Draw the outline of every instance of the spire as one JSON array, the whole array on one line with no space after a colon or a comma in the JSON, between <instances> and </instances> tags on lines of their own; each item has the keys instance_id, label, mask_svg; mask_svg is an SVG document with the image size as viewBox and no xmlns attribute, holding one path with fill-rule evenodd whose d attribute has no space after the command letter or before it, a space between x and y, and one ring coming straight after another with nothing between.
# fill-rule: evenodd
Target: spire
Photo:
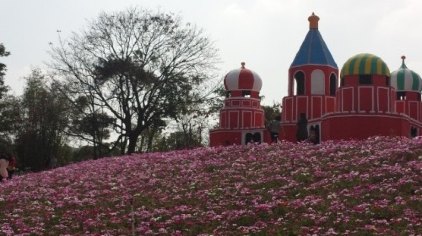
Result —
<instances>
[{"instance_id":1,"label":"spire","mask_svg":"<svg viewBox=\"0 0 422 236\"><path fill-rule=\"evenodd\" d=\"M331 54L320 33L318 29L318 23L319 17L313 13L308 19L310 23L310 28L297 54L296 55L291 67L306 65L325 65L330 66L334 68L338 68Z\"/></svg>"},{"instance_id":2,"label":"spire","mask_svg":"<svg viewBox=\"0 0 422 236\"><path fill-rule=\"evenodd\" d=\"M312 29L318 29L318 25L319 17L312 12L312 15L308 17L309 24L309 28Z\"/></svg>"},{"instance_id":3,"label":"spire","mask_svg":"<svg viewBox=\"0 0 422 236\"><path fill-rule=\"evenodd\" d=\"M405 57L404 55L400 58L402 59L402 63L401 68L407 68L407 66L405 64L406 55Z\"/></svg>"},{"instance_id":4,"label":"spire","mask_svg":"<svg viewBox=\"0 0 422 236\"><path fill-rule=\"evenodd\" d=\"M241 62L241 69L245 69L245 62Z\"/></svg>"}]
</instances>

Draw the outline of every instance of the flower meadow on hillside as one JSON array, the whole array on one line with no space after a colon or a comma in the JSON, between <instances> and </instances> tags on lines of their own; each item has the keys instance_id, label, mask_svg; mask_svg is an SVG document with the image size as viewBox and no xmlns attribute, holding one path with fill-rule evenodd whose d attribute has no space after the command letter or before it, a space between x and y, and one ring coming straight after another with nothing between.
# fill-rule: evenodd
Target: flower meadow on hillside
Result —
<instances>
[{"instance_id":1,"label":"flower meadow on hillside","mask_svg":"<svg viewBox=\"0 0 422 236\"><path fill-rule=\"evenodd\" d=\"M319 145L287 143L207 148L161 153L139 154L88 161L38 173L32 173L17 177L0 185L0 235L309 235L422 235L422 140L385 137L375 137L362 141L331 141Z\"/></svg>"}]
</instances>

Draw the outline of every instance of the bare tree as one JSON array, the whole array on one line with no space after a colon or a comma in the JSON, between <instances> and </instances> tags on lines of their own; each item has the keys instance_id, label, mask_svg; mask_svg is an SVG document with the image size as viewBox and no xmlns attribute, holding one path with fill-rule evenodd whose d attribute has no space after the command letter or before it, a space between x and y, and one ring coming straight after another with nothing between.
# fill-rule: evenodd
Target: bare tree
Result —
<instances>
[{"instance_id":1,"label":"bare tree","mask_svg":"<svg viewBox=\"0 0 422 236\"><path fill-rule=\"evenodd\" d=\"M129 153L136 151L137 141L142 132L168 118L173 118L184 109L186 104L195 100L202 91L196 90L197 86L209 79L217 59L217 52L212 43L202 31L189 24L183 24L180 18L174 15L137 9L130 9L120 12L100 15L98 19L92 22L85 31L75 33L67 40L60 39L59 45L52 47L51 54L53 59L51 65L65 83L66 92L71 100L75 101L82 96L90 98L92 111L100 108L115 119L114 127L117 134L116 143L120 143L122 151Z\"/></svg>"}]
</instances>

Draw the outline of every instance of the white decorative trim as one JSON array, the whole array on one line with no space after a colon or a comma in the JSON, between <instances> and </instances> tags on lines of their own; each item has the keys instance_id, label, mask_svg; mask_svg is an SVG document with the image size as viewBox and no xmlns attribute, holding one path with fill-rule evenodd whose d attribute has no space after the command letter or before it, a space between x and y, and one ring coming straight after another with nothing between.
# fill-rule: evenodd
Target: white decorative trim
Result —
<instances>
[{"instance_id":1,"label":"white decorative trim","mask_svg":"<svg viewBox=\"0 0 422 236\"><path fill-rule=\"evenodd\" d=\"M287 121L287 120L292 121L293 119L294 108L293 105L293 97L284 97L284 105L283 110L285 109L284 116L285 114L284 120ZM287 114L287 104L290 103L291 110L290 115L290 119L288 119Z\"/></svg>"},{"instance_id":2,"label":"white decorative trim","mask_svg":"<svg viewBox=\"0 0 422 236\"><path fill-rule=\"evenodd\" d=\"M294 117L297 118L292 121L297 121L298 119L298 114L299 116L298 109L298 104L299 102L297 101L305 99L306 103L306 114L308 113L309 107L309 101L308 96L296 96L295 98L296 102L295 100L296 104L296 113L295 111L296 116Z\"/></svg>"},{"instance_id":3,"label":"white decorative trim","mask_svg":"<svg viewBox=\"0 0 422 236\"><path fill-rule=\"evenodd\" d=\"M344 112L344 106L345 102L344 97L344 91L349 90L351 90L352 98L352 107L351 111L355 111L354 106L354 87L344 87L340 90L342 90L342 98L341 111Z\"/></svg>"},{"instance_id":4,"label":"white decorative trim","mask_svg":"<svg viewBox=\"0 0 422 236\"><path fill-rule=\"evenodd\" d=\"M311 77L310 81L311 85L311 95L324 95L326 86L325 85L325 73L320 69L316 69L311 72Z\"/></svg>"},{"instance_id":5,"label":"white decorative trim","mask_svg":"<svg viewBox=\"0 0 422 236\"><path fill-rule=\"evenodd\" d=\"M227 117L227 111L221 110L220 113L221 113L220 116L220 127L225 128L229 127L228 126ZM225 118L225 122L222 121L224 121L223 119L223 115ZM225 124L225 127L222 126L222 124Z\"/></svg>"},{"instance_id":6,"label":"white decorative trim","mask_svg":"<svg viewBox=\"0 0 422 236\"><path fill-rule=\"evenodd\" d=\"M370 112L373 113L375 112L374 107L374 87L372 86L359 86L358 89L358 111L360 112L364 111L365 112L367 111L363 110L360 109L361 99L360 93L361 89L369 89L367 88L371 89L371 100L372 110L371 108Z\"/></svg>"},{"instance_id":7,"label":"white decorative trim","mask_svg":"<svg viewBox=\"0 0 422 236\"><path fill-rule=\"evenodd\" d=\"M408 101L408 112L407 112L410 118L411 117L411 113L410 110L411 112L410 106L411 108L410 104L416 104L417 109L416 120L420 120L419 115L419 105L418 107L419 102L417 101Z\"/></svg>"},{"instance_id":8,"label":"white decorative trim","mask_svg":"<svg viewBox=\"0 0 422 236\"><path fill-rule=\"evenodd\" d=\"M314 109L314 98L319 98L320 100L320 111L321 117L323 113L322 104L323 99L322 96L312 96L311 99L311 105L310 110L311 108L311 114L309 119L317 118L313 116L315 115L313 114L314 110L313 107Z\"/></svg>"},{"instance_id":9,"label":"white decorative trim","mask_svg":"<svg viewBox=\"0 0 422 236\"><path fill-rule=\"evenodd\" d=\"M305 64L303 65L299 65L291 67L290 66L290 70L294 69L295 68L307 66L311 66L326 67L331 68L337 70L339 69L336 67L334 67L329 65L323 64L325 65L317 64Z\"/></svg>"},{"instance_id":10,"label":"white decorative trim","mask_svg":"<svg viewBox=\"0 0 422 236\"><path fill-rule=\"evenodd\" d=\"M233 128L238 129L239 127L239 122L240 124L239 120L240 122L239 115L239 111L228 111L229 117L228 122L228 126L229 128ZM236 113L237 115L237 119L238 117L237 121L237 125L236 127L232 127L231 124L231 119L232 121L231 116L231 114L235 114Z\"/></svg>"},{"instance_id":11,"label":"white decorative trim","mask_svg":"<svg viewBox=\"0 0 422 236\"><path fill-rule=\"evenodd\" d=\"M325 114L328 114L333 112L334 111L329 112L328 113L328 109L327 105L329 100L333 100L334 106L334 110L335 112L336 110L336 105L337 107L336 101L336 97L328 96L323 97L325 98L325 102L324 106L325 110ZM322 112L321 114L323 114Z\"/></svg>"},{"instance_id":12,"label":"white decorative trim","mask_svg":"<svg viewBox=\"0 0 422 236\"><path fill-rule=\"evenodd\" d=\"M249 129L253 127L252 124L253 118L252 111L243 111L241 112L242 116L242 125L240 127ZM244 118L246 113L249 113L251 118L250 126L246 127L245 126L245 120Z\"/></svg>"},{"instance_id":13,"label":"white decorative trim","mask_svg":"<svg viewBox=\"0 0 422 236\"><path fill-rule=\"evenodd\" d=\"M313 121L309 123L308 122L307 129L309 134L310 132L310 127L313 126L317 126L318 124L319 128L319 140L320 142L324 141L322 139L322 129L321 120L318 119L318 121Z\"/></svg>"},{"instance_id":14,"label":"white decorative trim","mask_svg":"<svg viewBox=\"0 0 422 236\"><path fill-rule=\"evenodd\" d=\"M260 124L257 125L256 123L257 117L258 116L261 114L257 112L254 112L253 115L253 127L263 127L261 122ZM265 115L263 114L262 114L263 117Z\"/></svg>"},{"instance_id":15,"label":"white decorative trim","mask_svg":"<svg viewBox=\"0 0 422 236\"><path fill-rule=\"evenodd\" d=\"M262 108L246 107L229 107L221 109L224 110L231 111L235 110L242 111L242 110L253 111L263 111L263 109Z\"/></svg>"},{"instance_id":16,"label":"white decorative trim","mask_svg":"<svg viewBox=\"0 0 422 236\"><path fill-rule=\"evenodd\" d=\"M381 111L380 106L380 91L382 90L386 90L387 94L387 111L389 111L390 107L390 103L389 88L387 87L377 87L377 111L379 112Z\"/></svg>"}]
</instances>

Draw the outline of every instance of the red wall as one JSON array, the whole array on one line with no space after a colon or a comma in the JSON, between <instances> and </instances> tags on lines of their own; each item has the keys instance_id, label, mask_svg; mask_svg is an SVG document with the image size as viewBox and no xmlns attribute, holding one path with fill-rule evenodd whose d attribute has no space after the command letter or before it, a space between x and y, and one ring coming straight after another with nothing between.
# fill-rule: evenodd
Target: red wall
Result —
<instances>
[{"instance_id":1,"label":"red wall","mask_svg":"<svg viewBox=\"0 0 422 236\"><path fill-rule=\"evenodd\" d=\"M241 131L225 131L217 130L214 130L210 131L210 146L225 146L235 144L240 145L241 143Z\"/></svg>"},{"instance_id":2,"label":"red wall","mask_svg":"<svg viewBox=\"0 0 422 236\"><path fill-rule=\"evenodd\" d=\"M323 120L321 125L322 129L321 134L323 140L332 139L364 139L371 136L409 136L410 132L410 126L409 121L398 115L386 115L382 116L350 114L351 115L336 115L330 116Z\"/></svg>"}]
</instances>

